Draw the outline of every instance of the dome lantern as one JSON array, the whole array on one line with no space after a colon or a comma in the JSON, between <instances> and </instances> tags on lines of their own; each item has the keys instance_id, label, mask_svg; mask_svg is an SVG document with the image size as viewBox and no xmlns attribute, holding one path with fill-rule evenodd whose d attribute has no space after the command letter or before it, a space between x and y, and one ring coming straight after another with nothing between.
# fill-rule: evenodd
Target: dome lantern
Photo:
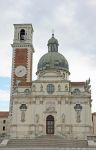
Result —
<instances>
[{"instance_id":1,"label":"dome lantern","mask_svg":"<svg viewBox=\"0 0 96 150\"><path fill-rule=\"evenodd\" d=\"M58 52L58 47L59 43L58 45L58 40L54 38L54 34L52 32L52 39L51 37L48 41L48 45L47 43L48 47L48 52Z\"/></svg>"}]
</instances>

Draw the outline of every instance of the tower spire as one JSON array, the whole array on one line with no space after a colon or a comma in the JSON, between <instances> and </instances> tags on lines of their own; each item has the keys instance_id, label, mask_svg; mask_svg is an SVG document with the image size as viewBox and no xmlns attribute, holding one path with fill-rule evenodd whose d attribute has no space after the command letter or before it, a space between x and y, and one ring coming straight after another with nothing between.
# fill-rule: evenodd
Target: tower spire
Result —
<instances>
[{"instance_id":1,"label":"tower spire","mask_svg":"<svg viewBox=\"0 0 96 150\"><path fill-rule=\"evenodd\" d=\"M54 29L52 29L52 37L54 37Z\"/></svg>"}]
</instances>

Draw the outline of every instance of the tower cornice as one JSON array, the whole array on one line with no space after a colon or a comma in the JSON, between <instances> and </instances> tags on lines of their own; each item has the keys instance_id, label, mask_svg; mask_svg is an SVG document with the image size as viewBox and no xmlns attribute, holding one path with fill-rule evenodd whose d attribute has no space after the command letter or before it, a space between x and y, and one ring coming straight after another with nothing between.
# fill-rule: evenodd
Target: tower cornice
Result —
<instances>
[{"instance_id":1,"label":"tower cornice","mask_svg":"<svg viewBox=\"0 0 96 150\"><path fill-rule=\"evenodd\" d=\"M32 52L35 52L33 45L28 43L14 43L10 45L13 47L11 48L30 48L34 51Z\"/></svg>"}]
</instances>

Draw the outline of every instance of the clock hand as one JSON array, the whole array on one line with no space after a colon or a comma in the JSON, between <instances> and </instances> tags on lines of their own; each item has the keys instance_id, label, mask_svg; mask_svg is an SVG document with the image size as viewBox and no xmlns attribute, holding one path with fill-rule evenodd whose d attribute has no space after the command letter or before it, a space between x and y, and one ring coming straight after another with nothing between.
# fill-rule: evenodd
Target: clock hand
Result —
<instances>
[{"instance_id":1,"label":"clock hand","mask_svg":"<svg viewBox=\"0 0 96 150\"><path fill-rule=\"evenodd\" d=\"M22 71L23 70L19 70L18 73L21 73Z\"/></svg>"}]
</instances>

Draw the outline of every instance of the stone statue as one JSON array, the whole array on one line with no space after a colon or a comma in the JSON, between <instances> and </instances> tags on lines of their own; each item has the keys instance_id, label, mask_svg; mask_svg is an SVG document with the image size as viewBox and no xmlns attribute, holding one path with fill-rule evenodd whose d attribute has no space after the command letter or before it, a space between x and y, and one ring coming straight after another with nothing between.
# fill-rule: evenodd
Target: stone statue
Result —
<instances>
[{"instance_id":1,"label":"stone statue","mask_svg":"<svg viewBox=\"0 0 96 150\"><path fill-rule=\"evenodd\" d=\"M68 85L65 85L65 91L68 91Z\"/></svg>"},{"instance_id":2,"label":"stone statue","mask_svg":"<svg viewBox=\"0 0 96 150\"><path fill-rule=\"evenodd\" d=\"M81 113L82 107L78 102L74 107L74 108L76 112L76 122L79 122L77 123L81 122L80 117L81 119Z\"/></svg>"},{"instance_id":3,"label":"stone statue","mask_svg":"<svg viewBox=\"0 0 96 150\"><path fill-rule=\"evenodd\" d=\"M25 120L25 113L27 109L27 108L26 104L21 104L20 108L21 112L21 121L24 122Z\"/></svg>"},{"instance_id":4,"label":"stone statue","mask_svg":"<svg viewBox=\"0 0 96 150\"><path fill-rule=\"evenodd\" d=\"M62 123L66 122L65 121L65 116L63 112L62 117Z\"/></svg>"},{"instance_id":5,"label":"stone statue","mask_svg":"<svg viewBox=\"0 0 96 150\"><path fill-rule=\"evenodd\" d=\"M41 93L43 90L43 85L41 84L40 89Z\"/></svg>"},{"instance_id":6,"label":"stone statue","mask_svg":"<svg viewBox=\"0 0 96 150\"><path fill-rule=\"evenodd\" d=\"M79 109L77 112L77 117L76 121L79 123L81 121L80 118L81 111Z\"/></svg>"},{"instance_id":7,"label":"stone statue","mask_svg":"<svg viewBox=\"0 0 96 150\"><path fill-rule=\"evenodd\" d=\"M36 90L36 86L34 84L33 86L33 92L37 91Z\"/></svg>"},{"instance_id":8,"label":"stone statue","mask_svg":"<svg viewBox=\"0 0 96 150\"><path fill-rule=\"evenodd\" d=\"M89 92L91 92L90 89L91 85L90 84L90 78L87 80L86 81L84 86L85 92L91 93Z\"/></svg>"},{"instance_id":9,"label":"stone statue","mask_svg":"<svg viewBox=\"0 0 96 150\"><path fill-rule=\"evenodd\" d=\"M24 109L21 113L21 121L24 122L25 122L25 113Z\"/></svg>"},{"instance_id":10,"label":"stone statue","mask_svg":"<svg viewBox=\"0 0 96 150\"><path fill-rule=\"evenodd\" d=\"M58 87L58 91L61 91L61 87L59 83Z\"/></svg>"},{"instance_id":11,"label":"stone statue","mask_svg":"<svg viewBox=\"0 0 96 150\"><path fill-rule=\"evenodd\" d=\"M16 80L15 85L16 83L16 88L14 89L14 93L17 92L18 94L18 88L19 84L21 81L20 80Z\"/></svg>"},{"instance_id":12,"label":"stone statue","mask_svg":"<svg viewBox=\"0 0 96 150\"><path fill-rule=\"evenodd\" d=\"M37 113L35 116L35 122L38 123L39 121L39 115Z\"/></svg>"}]
</instances>

